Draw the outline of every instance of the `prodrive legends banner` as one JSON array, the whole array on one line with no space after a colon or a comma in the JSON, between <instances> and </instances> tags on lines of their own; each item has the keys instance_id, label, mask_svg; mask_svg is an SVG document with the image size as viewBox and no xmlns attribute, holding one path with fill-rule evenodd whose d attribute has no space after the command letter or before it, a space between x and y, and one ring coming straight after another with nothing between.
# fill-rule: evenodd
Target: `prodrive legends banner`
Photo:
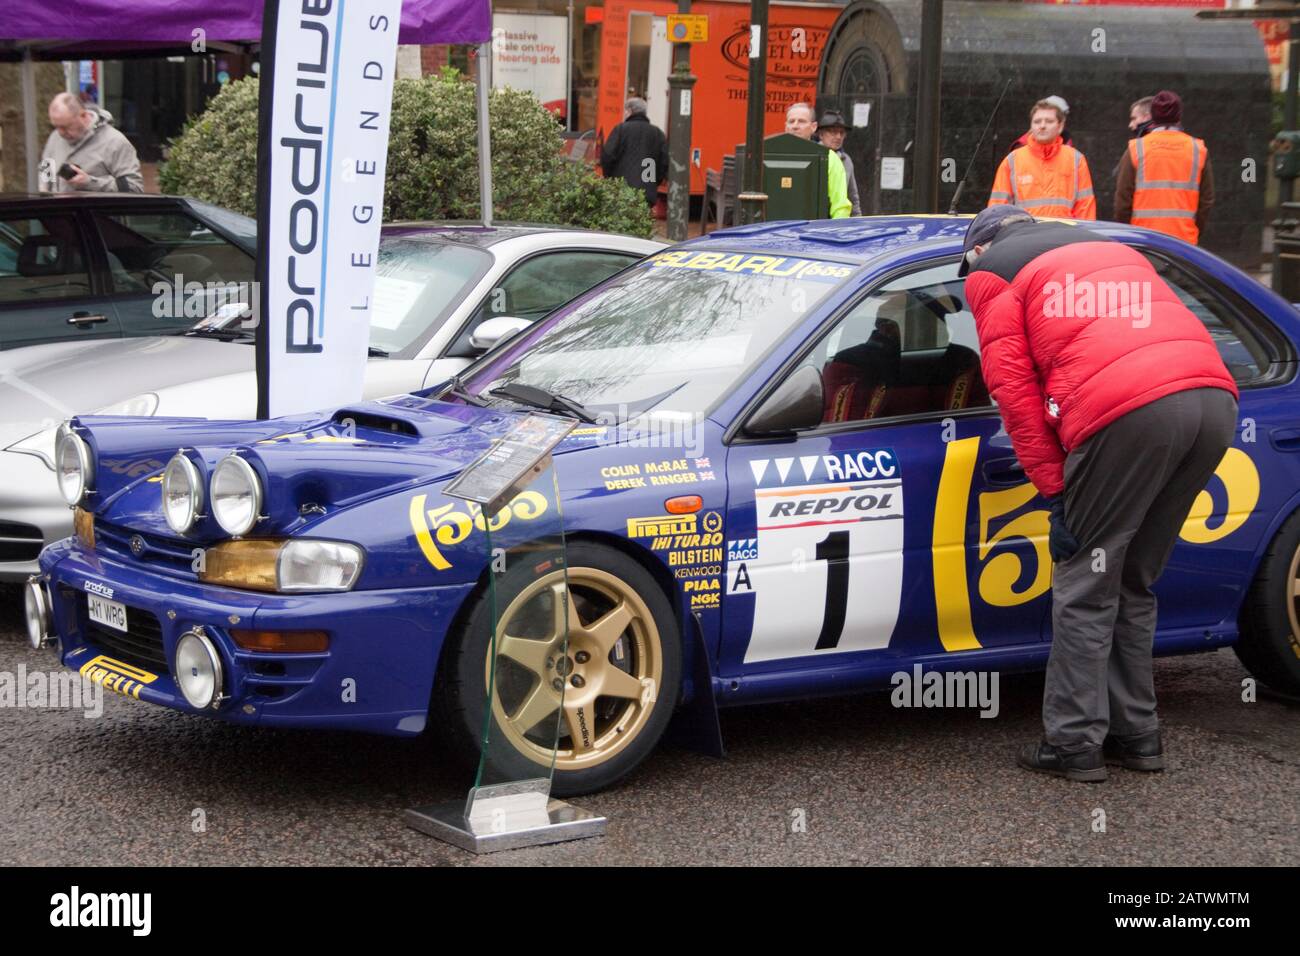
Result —
<instances>
[{"instance_id":1,"label":"prodrive legends banner","mask_svg":"<svg viewBox=\"0 0 1300 956\"><path fill-rule=\"evenodd\" d=\"M268 0L264 11L259 133L258 234L261 320L257 332L258 416L278 417L360 399L366 365L375 267L382 215L386 157L401 0Z\"/></svg>"}]
</instances>

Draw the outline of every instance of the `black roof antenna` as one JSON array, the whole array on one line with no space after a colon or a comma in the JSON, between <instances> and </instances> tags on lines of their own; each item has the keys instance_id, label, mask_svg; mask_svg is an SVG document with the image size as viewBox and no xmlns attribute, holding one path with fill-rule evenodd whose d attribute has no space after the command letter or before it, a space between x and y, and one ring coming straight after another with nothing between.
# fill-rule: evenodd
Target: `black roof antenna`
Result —
<instances>
[{"instance_id":1,"label":"black roof antenna","mask_svg":"<svg viewBox=\"0 0 1300 956\"><path fill-rule=\"evenodd\" d=\"M957 206L968 178L980 149L1002 102L1012 82L1012 78L1008 78L992 112L989 117L984 130L973 152L965 174L955 190L948 212L949 216L957 214Z\"/></svg>"}]
</instances>

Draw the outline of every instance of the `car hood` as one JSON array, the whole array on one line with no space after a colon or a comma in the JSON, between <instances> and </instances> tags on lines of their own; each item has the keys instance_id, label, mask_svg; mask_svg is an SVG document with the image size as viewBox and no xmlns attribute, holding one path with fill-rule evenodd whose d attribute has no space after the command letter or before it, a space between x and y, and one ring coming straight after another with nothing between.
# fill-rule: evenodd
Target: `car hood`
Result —
<instances>
[{"instance_id":1,"label":"car hood","mask_svg":"<svg viewBox=\"0 0 1300 956\"><path fill-rule=\"evenodd\" d=\"M206 480L221 459L234 452L250 464L263 483L265 519L258 524L258 535L300 533L324 516L350 509L376 498L425 488L454 477L529 413L528 409L495 409L445 403L413 394L346 406L329 413L256 422L78 417L76 421L95 456L95 490L91 506L98 516L116 525L165 537L171 536L158 506L158 473L178 448L186 448ZM195 528L189 539L204 544L226 537L210 517ZM566 442L565 451L580 451L590 444L580 439Z\"/></svg>"},{"instance_id":2,"label":"car hood","mask_svg":"<svg viewBox=\"0 0 1300 956\"><path fill-rule=\"evenodd\" d=\"M236 374L254 374L254 349L249 343L185 336L161 336L40 345L0 353L0 447L74 416L106 409L140 395ZM163 409L159 411L168 414L194 413L192 409Z\"/></svg>"}]
</instances>

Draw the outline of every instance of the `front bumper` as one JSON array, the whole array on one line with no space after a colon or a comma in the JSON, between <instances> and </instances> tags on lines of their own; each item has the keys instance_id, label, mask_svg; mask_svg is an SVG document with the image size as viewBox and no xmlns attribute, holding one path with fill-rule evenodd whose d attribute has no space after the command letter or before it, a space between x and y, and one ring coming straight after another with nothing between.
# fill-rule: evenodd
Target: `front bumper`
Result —
<instances>
[{"instance_id":1,"label":"front bumper","mask_svg":"<svg viewBox=\"0 0 1300 956\"><path fill-rule=\"evenodd\" d=\"M437 662L451 622L473 585L302 595L276 595L209 586L133 566L109 556L85 550L72 538L49 546L40 557L40 570L47 579L62 663L111 689L142 701L238 723L267 726L352 730L410 736L424 729ZM216 645L224 671L223 700L215 707L197 711L184 698L170 673L180 635L198 626ZM237 647L229 633L233 627L260 630L322 630L330 635L329 649L320 653L250 652ZM130 633L123 636L88 621L87 586L126 608Z\"/></svg>"},{"instance_id":2,"label":"front bumper","mask_svg":"<svg viewBox=\"0 0 1300 956\"><path fill-rule=\"evenodd\" d=\"M60 496L54 473L38 456L0 450L0 582L22 582L38 570L37 556L44 545L72 534L72 511Z\"/></svg>"}]
</instances>

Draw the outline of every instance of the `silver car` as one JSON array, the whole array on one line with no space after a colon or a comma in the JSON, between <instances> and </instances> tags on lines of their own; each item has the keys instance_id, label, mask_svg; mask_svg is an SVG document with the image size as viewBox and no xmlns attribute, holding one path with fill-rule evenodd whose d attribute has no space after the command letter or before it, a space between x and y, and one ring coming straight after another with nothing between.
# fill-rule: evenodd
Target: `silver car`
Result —
<instances>
[{"instance_id":1,"label":"silver car","mask_svg":"<svg viewBox=\"0 0 1300 956\"><path fill-rule=\"evenodd\" d=\"M58 492L52 470L57 426L71 415L88 413L246 419L255 418L256 386L252 332L227 309L182 334L36 345L0 353L0 582L24 580L37 569L36 558L44 545L72 534L71 513ZM364 397L373 398L413 390L448 379L491 345L641 258L664 247L662 243L606 233L537 226L413 223L384 226L378 264Z\"/></svg>"}]
</instances>

